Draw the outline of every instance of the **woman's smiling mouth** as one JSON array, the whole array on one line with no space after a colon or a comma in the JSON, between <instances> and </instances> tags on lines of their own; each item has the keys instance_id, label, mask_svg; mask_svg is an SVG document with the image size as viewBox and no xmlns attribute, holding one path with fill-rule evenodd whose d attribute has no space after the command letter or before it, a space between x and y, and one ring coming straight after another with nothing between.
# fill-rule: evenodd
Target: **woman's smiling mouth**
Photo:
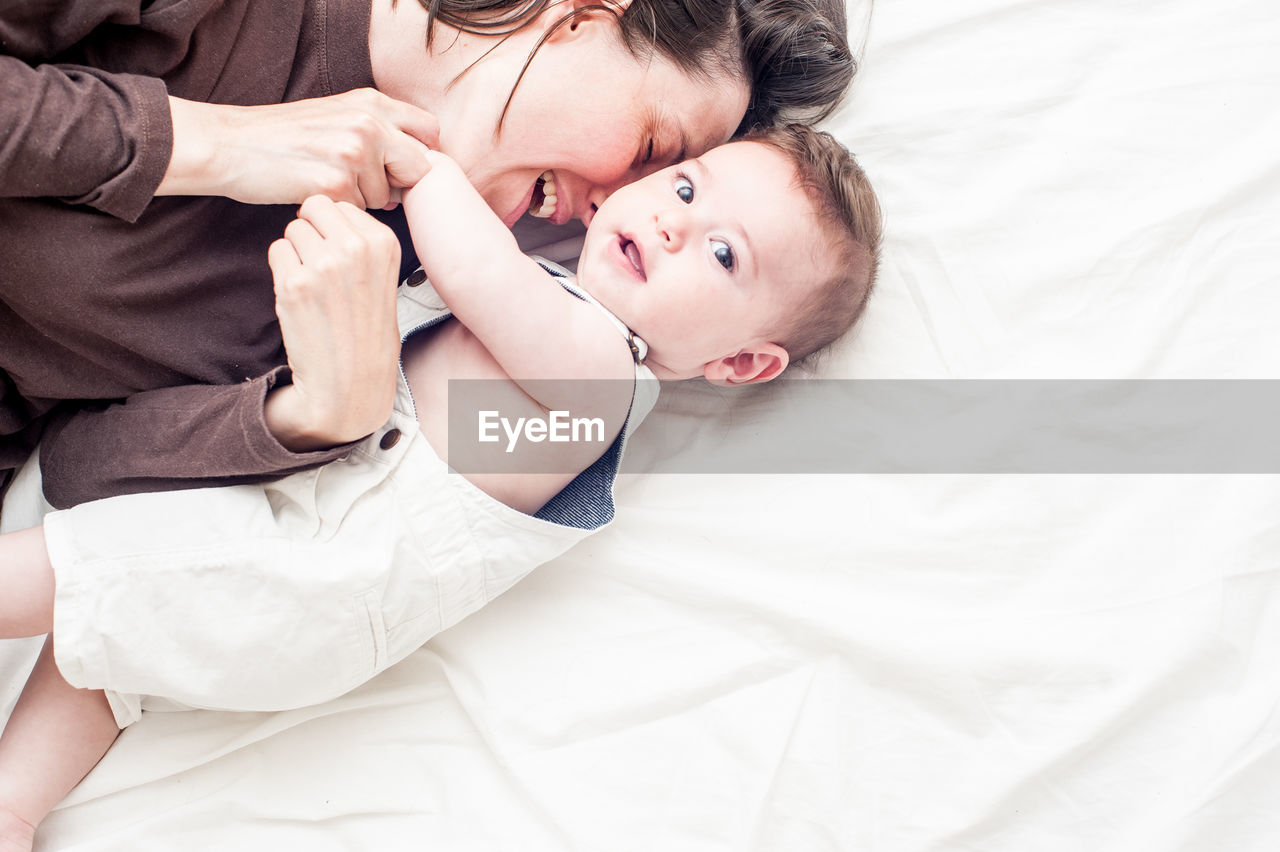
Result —
<instances>
[{"instance_id":1,"label":"woman's smiling mouth","mask_svg":"<svg viewBox=\"0 0 1280 852\"><path fill-rule=\"evenodd\" d=\"M554 172L546 169L539 177L535 183L528 214L537 218L552 218L557 211L557 187Z\"/></svg>"},{"instance_id":2,"label":"woman's smiling mouth","mask_svg":"<svg viewBox=\"0 0 1280 852\"><path fill-rule=\"evenodd\" d=\"M538 176L526 190L518 205L503 218L504 224L509 228L513 227L520 218L526 214L538 218L550 219L554 225L564 224L570 211L568 203L561 203L559 188L554 172L548 169Z\"/></svg>"}]
</instances>

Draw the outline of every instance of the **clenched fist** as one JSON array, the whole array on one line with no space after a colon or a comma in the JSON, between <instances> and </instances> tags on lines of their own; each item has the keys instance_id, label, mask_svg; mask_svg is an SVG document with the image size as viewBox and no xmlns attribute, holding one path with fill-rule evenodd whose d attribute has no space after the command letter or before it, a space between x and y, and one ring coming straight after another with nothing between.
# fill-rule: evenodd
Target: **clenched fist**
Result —
<instances>
[{"instance_id":1,"label":"clenched fist","mask_svg":"<svg viewBox=\"0 0 1280 852\"><path fill-rule=\"evenodd\" d=\"M287 226L284 237L270 245L268 257L274 280L277 313L294 383L274 389L267 400L267 423L282 444L298 452L354 441L378 429L391 415L399 374L400 341L395 304L401 250L393 231L354 205L315 195L304 202L297 218Z\"/></svg>"}]
</instances>

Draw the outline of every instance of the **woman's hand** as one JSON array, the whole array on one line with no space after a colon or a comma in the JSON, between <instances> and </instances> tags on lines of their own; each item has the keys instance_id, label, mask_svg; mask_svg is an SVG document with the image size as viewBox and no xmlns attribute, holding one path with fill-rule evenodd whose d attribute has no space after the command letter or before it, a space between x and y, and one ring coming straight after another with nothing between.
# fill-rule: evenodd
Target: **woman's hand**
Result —
<instances>
[{"instance_id":1,"label":"woman's hand","mask_svg":"<svg viewBox=\"0 0 1280 852\"><path fill-rule=\"evenodd\" d=\"M276 309L293 377L293 384L273 389L266 401L267 426L283 445L294 451L308 451L360 439L380 427L391 414L398 382L400 341L395 304L400 258L400 245L391 230L351 204L316 195L303 203L298 216L269 248L268 259L275 283Z\"/></svg>"},{"instance_id":2,"label":"woman's hand","mask_svg":"<svg viewBox=\"0 0 1280 852\"><path fill-rule=\"evenodd\" d=\"M170 97L174 137L172 158L156 195L218 195L253 204L296 204L316 193L363 208L384 208L398 198L398 189L415 184L428 170L424 148L438 143L438 124L430 113L370 89L360 89L337 95L283 104L250 107L209 104Z\"/></svg>"}]
</instances>

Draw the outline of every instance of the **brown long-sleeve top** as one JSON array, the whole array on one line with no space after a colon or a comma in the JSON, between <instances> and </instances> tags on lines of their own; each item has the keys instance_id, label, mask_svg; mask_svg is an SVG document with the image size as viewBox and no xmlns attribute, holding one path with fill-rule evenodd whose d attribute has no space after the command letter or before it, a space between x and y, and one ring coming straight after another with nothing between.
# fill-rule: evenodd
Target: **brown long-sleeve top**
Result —
<instances>
[{"instance_id":1,"label":"brown long-sleeve top","mask_svg":"<svg viewBox=\"0 0 1280 852\"><path fill-rule=\"evenodd\" d=\"M57 4L0 3L0 364L0 473L21 463L42 426L41 460L46 496L57 507L115 494L208 485L270 477L329 461L347 448L298 455L285 449L268 432L262 411L266 390L288 376L275 310L266 250L297 212L294 206L252 206L220 198L152 198L168 164L173 134L167 96L238 105L280 103L373 85L368 48L369 0L66 0ZM125 400L122 404L55 411L60 400Z\"/></svg>"}]
</instances>

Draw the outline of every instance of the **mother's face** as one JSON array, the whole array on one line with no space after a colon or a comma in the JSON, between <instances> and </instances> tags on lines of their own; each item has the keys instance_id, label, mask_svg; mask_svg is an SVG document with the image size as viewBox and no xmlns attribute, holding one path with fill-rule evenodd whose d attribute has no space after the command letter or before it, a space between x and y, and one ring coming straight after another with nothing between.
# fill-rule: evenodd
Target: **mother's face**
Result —
<instances>
[{"instance_id":1,"label":"mother's face","mask_svg":"<svg viewBox=\"0 0 1280 852\"><path fill-rule=\"evenodd\" d=\"M608 14L591 15L556 31L531 62L511 101L499 136L489 144L448 151L461 164L492 209L510 226L527 210L535 193L542 199L541 175L550 169L555 185L555 212L548 218L558 225L577 217L587 224L601 200L618 187L728 140L746 112L750 89L744 78L693 79L665 57L637 58L622 44L615 21Z\"/></svg>"}]
</instances>

